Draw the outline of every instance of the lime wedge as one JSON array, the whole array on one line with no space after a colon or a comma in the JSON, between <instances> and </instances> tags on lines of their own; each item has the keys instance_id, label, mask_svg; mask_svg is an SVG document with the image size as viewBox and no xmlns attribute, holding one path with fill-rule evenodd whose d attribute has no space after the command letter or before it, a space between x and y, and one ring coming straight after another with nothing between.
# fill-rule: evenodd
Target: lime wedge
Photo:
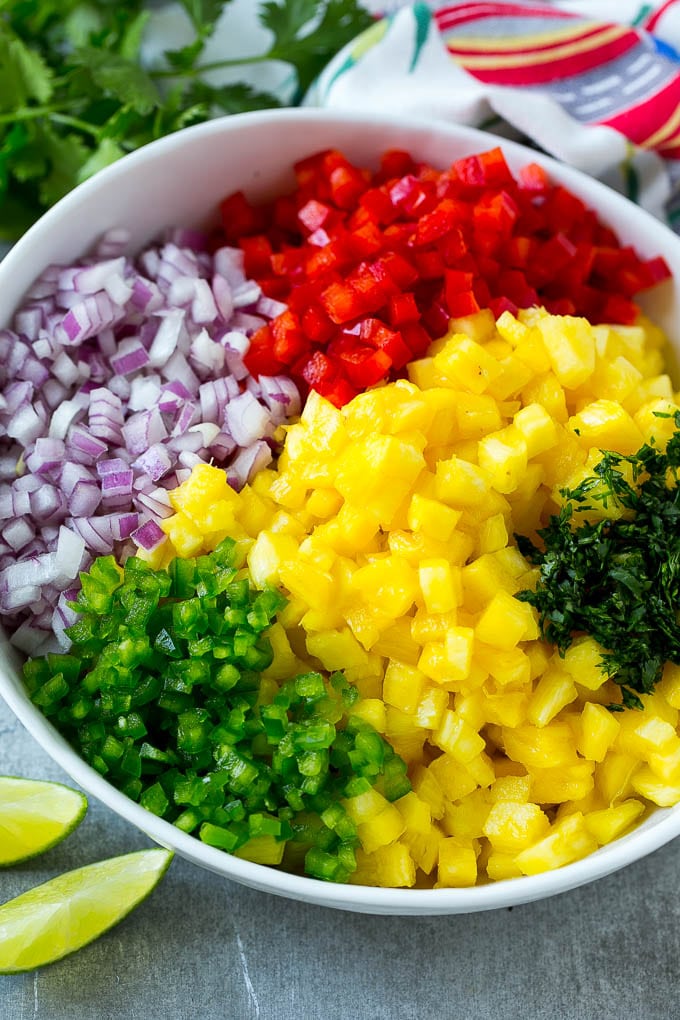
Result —
<instances>
[{"instance_id":1,"label":"lime wedge","mask_svg":"<svg viewBox=\"0 0 680 1020\"><path fill-rule=\"evenodd\" d=\"M0 867L8 866L35 856L47 850L68 836L82 820L87 809L87 800L83 794L58 783L0 776Z\"/></svg>"},{"instance_id":2,"label":"lime wedge","mask_svg":"<svg viewBox=\"0 0 680 1020\"><path fill-rule=\"evenodd\" d=\"M99 862L64 874L30 890L0 906L0 974L16 973L37 968L56 961L88 944L120 921L150 894L165 872L173 856L171 852L161 849L139 851Z\"/></svg>"}]
</instances>

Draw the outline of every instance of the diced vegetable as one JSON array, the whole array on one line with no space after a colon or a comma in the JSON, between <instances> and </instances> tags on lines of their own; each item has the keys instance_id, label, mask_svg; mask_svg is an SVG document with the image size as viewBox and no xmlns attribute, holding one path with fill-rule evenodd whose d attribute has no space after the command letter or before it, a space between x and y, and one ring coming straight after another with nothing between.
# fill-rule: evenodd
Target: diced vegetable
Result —
<instances>
[{"instance_id":1,"label":"diced vegetable","mask_svg":"<svg viewBox=\"0 0 680 1020\"><path fill-rule=\"evenodd\" d=\"M124 237L104 237L93 254L74 267L50 266L30 289L11 329L0 333L0 446L17 465L13 476L0 481L0 519L10 521L3 530L4 549L0 549L0 579L9 566L16 566L18 577L9 586L0 581L0 609L13 619L15 631L24 620L22 648L55 645L52 630L60 637L70 615L57 605L61 579L48 569L28 583L35 556L52 558L65 533L82 546L69 565L69 582L99 554L139 548L152 549L165 540L157 522L170 512L166 493L199 461L229 465L230 481L236 488L270 462L280 437L279 426L300 412L297 387L288 378L250 378L243 362L250 335L284 307L262 295L260 288L244 276L242 252L224 247L209 254L204 236L193 232L194 248L178 245L187 235L177 231L133 260L124 256Z\"/></svg>"},{"instance_id":2,"label":"diced vegetable","mask_svg":"<svg viewBox=\"0 0 680 1020\"><path fill-rule=\"evenodd\" d=\"M167 571L156 571L132 556L121 569L111 557L99 557L81 578L81 590L74 604L78 621L67 630L72 642L70 652L27 661L23 677L33 700L95 769L151 812L169 820L213 846L262 863L279 864L288 852L314 877L343 882L355 868L353 851L359 836L344 807L344 799L379 784L388 803L410 791L405 764L366 720L349 713L359 694L338 671L327 679L319 672L300 673L280 685L262 674L270 667L280 665L267 633L286 600L274 589L253 590L243 572L236 569L237 551L233 540L225 539L212 553L193 560L174 560Z\"/></svg>"},{"instance_id":3,"label":"diced vegetable","mask_svg":"<svg viewBox=\"0 0 680 1020\"><path fill-rule=\"evenodd\" d=\"M555 313L586 316L591 322L633 323L639 311L632 298L670 274L662 259L643 260L629 247L621 247L613 232L564 187L552 184L540 168L528 166L513 179L500 147L458 160L442 172L401 152L386 152L376 173L356 167L339 151L329 149L296 164L297 188L287 199L254 209L241 192L227 198L222 207L225 237L243 250L246 272L256 278L265 292L289 306L255 334L245 360L254 376L286 373L339 407L378 381L397 378L406 363L425 354L429 342L445 334L450 319L472 316L486 307L496 316L538 304Z\"/></svg>"}]
</instances>

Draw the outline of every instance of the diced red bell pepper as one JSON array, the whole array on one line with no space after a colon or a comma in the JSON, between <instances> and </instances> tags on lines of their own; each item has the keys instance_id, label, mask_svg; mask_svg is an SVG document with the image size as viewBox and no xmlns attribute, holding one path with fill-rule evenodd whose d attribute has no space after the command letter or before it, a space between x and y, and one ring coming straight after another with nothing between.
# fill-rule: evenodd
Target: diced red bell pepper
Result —
<instances>
[{"instance_id":1,"label":"diced red bell pepper","mask_svg":"<svg viewBox=\"0 0 680 1020\"><path fill-rule=\"evenodd\" d=\"M360 296L352 286L347 283L337 282L327 287L320 295L320 301L326 313L333 322L339 325L343 324L358 317L363 313L364 309Z\"/></svg>"},{"instance_id":2,"label":"diced red bell pepper","mask_svg":"<svg viewBox=\"0 0 680 1020\"><path fill-rule=\"evenodd\" d=\"M244 270L247 277L255 277L269 273L271 266L272 246L268 236L261 234L257 234L239 238L239 245L244 255Z\"/></svg>"},{"instance_id":3,"label":"diced red bell pepper","mask_svg":"<svg viewBox=\"0 0 680 1020\"><path fill-rule=\"evenodd\" d=\"M416 303L415 296L410 292L403 292L403 293L391 296L388 301L387 312L388 323L392 326L400 326L407 322L417 321L420 317L420 312Z\"/></svg>"},{"instance_id":4,"label":"diced red bell pepper","mask_svg":"<svg viewBox=\"0 0 680 1020\"><path fill-rule=\"evenodd\" d=\"M406 323L401 328L400 332L405 343L411 351L414 358L420 358L425 354L431 343L431 338L427 332L420 323Z\"/></svg>"},{"instance_id":5,"label":"diced red bell pepper","mask_svg":"<svg viewBox=\"0 0 680 1020\"><path fill-rule=\"evenodd\" d=\"M263 326L250 337L249 348L243 360L250 373L257 379L261 375L269 376L286 373L286 366L277 360L273 353L273 338L269 326Z\"/></svg>"},{"instance_id":6,"label":"diced red bell pepper","mask_svg":"<svg viewBox=\"0 0 680 1020\"><path fill-rule=\"evenodd\" d=\"M304 353L309 350L309 342L302 330L299 318L288 308L272 320L269 325L270 330L273 341L273 352L276 359L286 365L291 365Z\"/></svg>"},{"instance_id":7,"label":"diced red bell pepper","mask_svg":"<svg viewBox=\"0 0 680 1020\"><path fill-rule=\"evenodd\" d=\"M550 183L547 172L541 165L534 163L529 163L520 168L518 175L518 179L519 187L526 191L538 193L546 191L549 187Z\"/></svg>"},{"instance_id":8,"label":"diced red bell pepper","mask_svg":"<svg viewBox=\"0 0 680 1020\"><path fill-rule=\"evenodd\" d=\"M397 150L384 154L379 171L371 176L333 148L313 155L295 165L298 183L295 192L255 209L241 192L228 197L222 205L226 240L243 247L247 272L254 274L265 294L287 301L288 311L254 334L245 362L254 374L275 374L284 369L304 387L311 385L339 407L365 386L393 377L413 358L424 356L432 339L445 335L451 318L469 315L486 306L496 315L541 303L557 313L583 315L593 322L634 322L638 311L633 295L670 275L663 259L641 259L632 248L621 247L613 231L565 187L551 184L543 168L531 163L513 180L500 147L463 158L442 172Z\"/></svg>"},{"instance_id":9,"label":"diced red bell pepper","mask_svg":"<svg viewBox=\"0 0 680 1020\"><path fill-rule=\"evenodd\" d=\"M495 187L504 188L508 185L514 185L514 180L512 174L508 166L502 149L497 146L480 154L478 158L480 163L485 185L489 187Z\"/></svg>"},{"instance_id":10,"label":"diced red bell pepper","mask_svg":"<svg viewBox=\"0 0 680 1020\"><path fill-rule=\"evenodd\" d=\"M388 355L395 370L400 370L410 361L413 355L411 349L404 341L401 331L389 329L378 319L367 318L362 321L359 336L362 341L376 348L383 350Z\"/></svg>"},{"instance_id":11,"label":"diced red bell pepper","mask_svg":"<svg viewBox=\"0 0 680 1020\"><path fill-rule=\"evenodd\" d=\"M402 177L408 174L413 174L416 170L416 165L410 153L403 150L391 149L382 154L380 161L380 168L376 176L376 180L383 181L393 178Z\"/></svg>"},{"instance_id":12,"label":"diced red bell pepper","mask_svg":"<svg viewBox=\"0 0 680 1020\"><path fill-rule=\"evenodd\" d=\"M227 241L233 244L243 237L258 232L264 228L264 216L262 210L252 205L242 191L237 191L225 198L220 204L220 213L222 225Z\"/></svg>"},{"instance_id":13,"label":"diced red bell pepper","mask_svg":"<svg viewBox=\"0 0 680 1020\"><path fill-rule=\"evenodd\" d=\"M301 327L304 334L311 343L322 345L327 344L335 334L336 327L320 306L315 304L308 307L302 312L301 319Z\"/></svg>"}]
</instances>

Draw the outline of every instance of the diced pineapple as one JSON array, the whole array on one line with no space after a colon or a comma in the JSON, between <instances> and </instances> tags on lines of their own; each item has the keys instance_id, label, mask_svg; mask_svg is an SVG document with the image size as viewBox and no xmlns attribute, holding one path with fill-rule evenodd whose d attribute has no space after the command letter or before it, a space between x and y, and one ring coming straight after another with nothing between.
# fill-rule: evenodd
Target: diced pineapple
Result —
<instances>
[{"instance_id":1,"label":"diced pineapple","mask_svg":"<svg viewBox=\"0 0 680 1020\"><path fill-rule=\"evenodd\" d=\"M277 534L267 530L262 530L249 550L247 561L252 580L256 587L263 588L268 584L275 585L279 583L281 564L297 559L298 549L298 543L291 535Z\"/></svg>"},{"instance_id":2,"label":"diced pineapple","mask_svg":"<svg viewBox=\"0 0 680 1020\"><path fill-rule=\"evenodd\" d=\"M576 699L577 691L570 674L554 666L548 668L539 680L529 700L527 715L529 722L539 727L547 725L564 707Z\"/></svg>"},{"instance_id":3,"label":"diced pineapple","mask_svg":"<svg viewBox=\"0 0 680 1020\"><path fill-rule=\"evenodd\" d=\"M522 433L514 424L496 432L479 439L478 454L479 467L487 474L494 489L501 493L510 493L517 489L526 470L528 453L527 443Z\"/></svg>"},{"instance_id":4,"label":"diced pineapple","mask_svg":"<svg viewBox=\"0 0 680 1020\"><path fill-rule=\"evenodd\" d=\"M531 788L531 794L532 800L540 804L554 804L583 799L594 789L594 763L586 761L581 761L573 764L556 767L535 768L531 770L532 783Z\"/></svg>"},{"instance_id":5,"label":"diced pineapple","mask_svg":"<svg viewBox=\"0 0 680 1020\"><path fill-rule=\"evenodd\" d=\"M538 403L531 403L522 407L514 416L513 425L520 432L526 444L528 458L532 458L551 449L557 444L558 436L554 420L542 405Z\"/></svg>"},{"instance_id":6,"label":"diced pineapple","mask_svg":"<svg viewBox=\"0 0 680 1020\"><path fill-rule=\"evenodd\" d=\"M449 887L466 887L475 885L477 878L477 855L471 841L460 839L456 837L448 837L442 839L439 845L439 852L436 888Z\"/></svg>"},{"instance_id":7,"label":"diced pineapple","mask_svg":"<svg viewBox=\"0 0 680 1020\"><path fill-rule=\"evenodd\" d=\"M603 845L617 838L639 819L645 809L644 804L640 801L632 799L626 800L615 806L604 809L589 812L584 815L585 823L589 831L595 838L599 845Z\"/></svg>"},{"instance_id":8,"label":"diced pineapple","mask_svg":"<svg viewBox=\"0 0 680 1020\"><path fill-rule=\"evenodd\" d=\"M380 847L386 846L398 840L405 828L405 822L397 808L392 804L388 804L381 812L357 824L357 832L363 849L369 854Z\"/></svg>"},{"instance_id":9,"label":"diced pineapple","mask_svg":"<svg viewBox=\"0 0 680 1020\"><path fill-rule=\"evenodd\" d=\"M527 724L514 728L502 727L502 737L507 755L513 760L521 763L529 768L544 768L574 765L577 760L572 731L567 723L554 721L542 728Z\"/></svg>"},{"instance_id":10,"label":"diced pineapple","mask_svg":"<svg viewBox=\"0 0 680 1020\"><path fill-rule=\"evenodd\" d=\"M587 759L598 762L602 762L620 730L620 725L613 713L601 705L587 702L582 710L576 741L577 750Z\"/></svg>"},{"instance_id":11,"label":"diced pineapple","mask_svg":"<svg viewBox=\"0 0 680 1020\"><path fill-rule=\"evenodd\" d=\"M642 446L644 441L642 434L630 415L615 401L600 399L589 404L569 419L569 427L577 436L585 449L595 448L616 451L623 454L632 454Z\"/></svg>"},{"instance_id":12,"label":"diced pineapple","mask_svg":"<svg viewBox=\"0 0 680 1020\"><path fill-rule=\"evenodd\" d=\"M611 805L631 795L634 789L632 783L633 778L640 765L639 760L634 755L610 750L605 757L604 761L597 765L595 772L595 783L606 804Z\"/></svg>"},{"instance_id":13,"label":"diced pineapple","mask_svg":"<svg viewBox=\"0 0 680 1020\"><path fill-rule=\"evenodd\" d=\"M495 850L506 853L514 854L534 844L545 836L550 828L549 819L537 804L507 800L502 800L492 804L483 827L483 833L490 841Z\"/></svg>"},{"instance_id":14,"label":"diced pineapple","mask_svg":"<svg viewBox=\"0 0 680 1020\"><path fill-rule=\"evenodd\" d=\"M443 818L445 807L445 794L438 776L432 768L419 765L414 770L412 774L412 788L419 798L428 805L433 818L438 819Z\"/></svg>"},{"instance_id":15,"label":"diced pineapple","mask_svg":"<svg viewBox=\"0 0 680 1020\"><path fill-rule=\"evenodd\" d=\"M444 817L441 822L442 829L449 836L455 836L466 840L479 839L484 833L484 828L491 807L486 790L478 789L459 802L446 804Z\"/></svg>"},{"instance_id":16,"label":"diced pineapple","mask_svg":"<svg viewBox=\"0 0 680 1020\"><path fill-rule=\"evenodd\" d=\"M448 459L439 461L436 466L436 494L438 499L455 508L462 508L479 505L488 499L491 488L491 483L487 474L478 466L462 458L454 456Z\"/></svg>"},{"instance_id":17,"label":"diced pineapple","mask_svg":"<svg viewBox=\"0 0 680 1020\"><path fill-rule=\"evenodd\" d=\"M571 676L575 682L591 691L597 690L602 684L606 682L607 676L601 665L603 650L599 644L591 636L580 636L575 638L565 654L560 660L562 666Z\"/></svg>"},{"instance_id":18,"label":"diced pineapple","mask_svg":"<svg viewBox=\"0 0 680 1020\"><path fill-rule=\"evenodd\" d=\"M447 709L443 714L437 730L433 732L431 739L433 744L449 754L458 761L465 764L473 760L485 747L484 740L469 723L454 711Z\"/></svg>"},{"instance_id":19,"label":"diced pineapple","mask_svg":"<svg viewBox=\"0 0 680 1020\"><path fill-rule=\"evenodd\" d=\"M412 887L416 880L416 866L405 843L398 841L390 845L380 847L369 855L361 849L356 852L357 866L356 871L349 876L349 883L395 888Z\"/></svg>"},{"instance_id":20,"label":"diced pineapple","mask_svg":"<svg viewBox=\"0 0 680 1020\"><path fill-rule=\"evenodd\" d=\"M443 558L422 560L418 569L419 583L426 609L430 613L447 613L462 601L462 582L460 568L452 568L447 559Z\"/></svg>"},{"instance_id":21,"label":"diced pineapple","mask_svg":"<svg viewBox=\"0 0 680 1020\"><path fill-rule=\"evenodd\" d=\"M585 319L568 316L552 316L546 315L537 320L536 327L540 333L551 363L552 368L560 383L567 389L574 389L584 383L593 373L595 366L595 343L591 327Z\"/></svg>"},{"instance_id":22,"label":"diced pineapple","mask_svg":"<svg viewBox=\"0 0 680 1020\"><path fill-rule=\"evenodd\" d=\"M362 697L349 709L349 714L357 716L369 724L380 733L384 735L386 728L386 710L384 701L380 698Z\"/></svg>"},{"instance_id":23,"label":"diced pineapple","mask_svg":"<svg viewBox=\"0 0 680 1020\"><path fill-rule=\"evenodd\" d=\"M587 828L584 817L581 812L576 812L563 819L554 826L551 832L532 846L522 851L517 855L516 862L522 873L526 875L536 874L559 867L581 858L597 849L597 842Z\"/></svg>"},{"instance_id":24,"label":"diced pineapple","mask_svg":"<svg viewBox=\"0 0 680 1020\"><path fill-rule=\"evenodd\" d=\"M482 394L490 383L500 375L502 371L496 359L486 351L484 347L464 334L458 333L447 337L444 347L434 358L435 369L458 386L476 394Z\"/></svg>"},{"instance_id":25,"label":"diced pineapple","mask_svg":"<svg viewBox=\"0 0 680 1020\"><path fill-rule=\"evenodd\" d=\"M461 516L461 511L453 509L441 501L429 498L416 492L411 499L408 512L408 526L414 531L420 531L429 537L445 542L449 539Z\"/></svg>"},{"instance_id":26,"label":"diced pineapple","mask_svg":"<svg viewBox=\"0 0 680 1020\"><path fill-rule=\"evenodd\" d=\"M493 881L501 881L519 877L523 874L516 862L516 854L507 854L494 851L488 856L486 867L486 872L489 878Z\"/></svg>"},{"instance_id":27,"label":"diced pineapple","mask_svg":"<svg viewBox=\"0 0 680 1020\"><path fill-rule=\"evenodd\" d=\"M680 783L669 784L660 779L649 766L642 766L633 776L631 781L634 790L645 798L662 807L670 807L680 802Z\"/></svg>"},{"instance_id":28,"label":"diced pineapple","mask_svg":"<svg viewBox=\"0 0 680 1020\"><path fill-rule=\"evenodd\" d=\"M395 707L407 714L414 714L418 708L426 682L425 674L413 667L395 660L390 660L385 671L383 687L383 697L386 703Z\"/></svg>"},{"instance_id":29,"label":"diced pineapple","mask_svg":"<svg viewBox=\"0 0 680 1020\"><path fill-rule=\"evenodd\" d=\"M448 706L449 700L449 692L441 687L428 686L424 691L418 703L415 714L418 726L427 729L434 729L438 727L444 712Z\"/></svg>"},{"instance_id":30,"label":"diced pineapple","mask_svg":"<svg viewBox=\"0 0 680 1020\"><path fill-rule=\"evenodd\" d=\"M514 647L521 641L539 637L535 619L535 611L528 603L520 602L505 591L501 590L496 593L484 611L475 629L476 638L487 645L504 650L508 650Z\"/></svg>"}]
</instances>

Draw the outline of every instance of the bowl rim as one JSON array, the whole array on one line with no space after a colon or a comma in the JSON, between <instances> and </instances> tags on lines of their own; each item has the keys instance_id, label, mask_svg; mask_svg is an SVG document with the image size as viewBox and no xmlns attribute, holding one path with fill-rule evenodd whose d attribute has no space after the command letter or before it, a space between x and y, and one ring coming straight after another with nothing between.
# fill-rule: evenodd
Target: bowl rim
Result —
<instances>
[{"instance_id":1,"label":"bowl rim","mask_svg":"<svg viewBox=\"0 0 680 1020\"><path fill-rule=\"evenodd\" d=\"M0 694L25 728L59 766L86 791L157 842L198 865L252 888L313 904L370 913L405 915L455 914L495 909L526 903L570 890L616 871L654 851L680 834L680 807L653 809L654 824L640 826L583 858L552 871L462 888L391 888L329 883L241 859L212 847L148 811L124 795L79 756L49 721L30 701L22 687L19 675L14 679L0 663ZM146 145L93 175L48 210L22 237L0 263L0 286L22 259L24 250L78 208L84 197L106 189L141 164L206 136L236 133L244 128L314 123L373 126L378 130L389 126L425 136L430 134L471 145L471 151L483 151L496 145L519 161L534 161L545 167L555 180L588 193L605 219L609 210L620 210L641 227L666 236L666 243L677 246L680 266L680 239L665 225L607 186L576 169L521 144L477 129L432 119L419 119L331 109L287 108L225 116L181 130ZM9 645L0 628L2 645Z\"/></svg>"}]
</instances>

